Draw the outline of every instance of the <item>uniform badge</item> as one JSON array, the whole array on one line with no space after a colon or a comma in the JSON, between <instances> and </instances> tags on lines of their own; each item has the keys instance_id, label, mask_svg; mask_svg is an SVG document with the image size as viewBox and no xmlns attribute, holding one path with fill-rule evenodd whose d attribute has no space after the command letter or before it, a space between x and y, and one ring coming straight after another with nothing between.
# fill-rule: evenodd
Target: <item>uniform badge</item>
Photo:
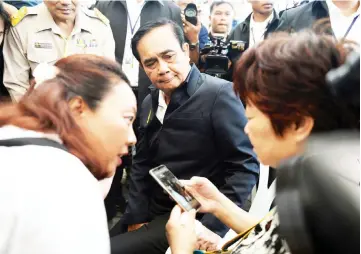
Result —
<instances>
[{"instance_id":1,"label":"uniform badge","mask_svg":"<svg viewBox=\"0 0 361 254\"><path fill-rule=\"evenodd\" d=\"M90 40L89 46L90 48L94 48L98 47L97 40L95 39L91 39L93 40Z\"/></svg>"},{"instance_id":2,"label":"uniform badge","mask_svg":"<svg viewBox=\"0 0 361 254\"><path fill-rule=\"evenodd\" d=\"M53 47L52 43L44 42L35 42L34 45L35 48L42 49L52 49Z\"/></svg>"},{"instance_id":3,"label":"uniform badge","mask_svg":"<svg viewBox=\"0 0 361 254\"><path fill-rule=\"evenodd\" d=\"M76 46L82 48L86 48L87 46L84 39L77 39L77 41Z\"/></svg>"}]
</instances>

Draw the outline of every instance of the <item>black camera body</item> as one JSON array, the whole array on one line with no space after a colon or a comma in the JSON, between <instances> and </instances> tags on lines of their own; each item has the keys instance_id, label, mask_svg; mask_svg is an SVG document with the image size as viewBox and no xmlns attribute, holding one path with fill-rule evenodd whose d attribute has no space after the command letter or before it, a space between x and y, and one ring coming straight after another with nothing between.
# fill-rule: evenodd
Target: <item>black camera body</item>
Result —
<instances>
[{"instance_id":1,"label":"black camera body","mask_svg":"<svg viewBox=\"0 0 361 254\"><path fill-rule=\"evenodd\" d=\"M246 47L246 42L232 40L227 43L223 37L215 37L213 41L211 41L201 50L200 55L202 60L202 56L205 56L204 62L205 66L205 73L214 76L221 77L229 72L229 62L233 59L241 55L245 51Z\"/></svg>"},{"instance_id":2,"label":"black camera body","mask_svg":"<svg viewBox=\"0 0 361 254\"><path fill-rule=\"evenodd\" d=\"M184 10L185 19L189 22L195 26L196 26L198 22L197 18L198 14L197 6L195 4L191 3L189 4L188 4Z\"/></svg>"}]
</instances>

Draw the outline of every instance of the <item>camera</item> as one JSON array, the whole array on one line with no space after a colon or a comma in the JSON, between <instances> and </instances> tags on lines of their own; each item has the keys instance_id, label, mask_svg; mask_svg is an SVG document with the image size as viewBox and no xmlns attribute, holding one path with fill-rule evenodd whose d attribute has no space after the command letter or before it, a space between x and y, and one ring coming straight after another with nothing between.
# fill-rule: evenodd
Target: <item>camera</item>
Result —
<instances>
[{"instance_id":1,"label":"camera","mask_svg":"<svg viewBox=\"0 0 361 254\"><path fill-rule=\"evenodd\" d=\"M246 42L242 41L237 41L233 40L226 42L224 37L214 37L214 39L207 43L205 47L200 51L200 56L203 61L205 65L204 67L205 73L213 76L220 77L228 73L229 69L229 62L237 57L245 51L246 47Z\"/></svg>"},{"instance_id":2,"label":"camera","mask_svg":"<svg viewBox=\"0 0 361 254\"><path fill-rule=\"evenodd\" d=\"M195 4L192 3L188 4L184 10L185 20L196 26L198 21L197 19L198 13L197 6Z\"/></svg>"}]
</instances>

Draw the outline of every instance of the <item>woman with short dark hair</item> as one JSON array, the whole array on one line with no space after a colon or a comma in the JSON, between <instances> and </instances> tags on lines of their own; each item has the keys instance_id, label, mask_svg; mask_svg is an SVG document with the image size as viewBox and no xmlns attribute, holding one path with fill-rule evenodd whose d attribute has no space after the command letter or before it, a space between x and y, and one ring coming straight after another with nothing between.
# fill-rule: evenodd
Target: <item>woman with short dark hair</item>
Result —
<instances>
[{"instance_id":1,"label":"woman with short dark hair","mask_svg":"<svg viewBox=\"0 0 361 254\"><path fill-rule=\"evenodd\" d=\"M102 192L98 181L111 179L118 165L122 163L121 157L128 153L128 147L135 144L136 140L132 126L136 113L136 100L126 77L117 63L95 55L74 55L60 60L53 66L42 69L48 74L46 78L36 75L37 87L28 93L17 103L0 106L0 226L0 252L6 248L6 253L19 254L29 252L40 254L51 253L110 253L110 247L107 223L103 200L105 193Z\"/></svg>"},{"instance_id":2,"label":"woman with short dark hair","mask_svg":"<svg viewBox=\"0 0 361 254\"><path fill-rule=\"evenodd\" d=\"M295 35L281 34L275 34L255 47L246 51L237 64L234 76L234 89L246 105L246 114L248 121L244 131L249 137L260 162L277 168L282 160L301 154L310 135L319 132L327 132L342 129L359 129L359 114L351 109L345 101L333 95L325 80L325 76L331 69L339 67L343 64L348 53L344 45L337 44L333 38L325 35L318 35L312 32L303 32ZM276 208L271 211L260 223L245 211L238 207L221 193L217 189L211 182L204 178L195 177L186 183L189 190L200 202L202 206L200 211L213 214L236 232L249 232L239 239L234 248L230 253L235 254L290 253L286 241L279 233L279 223ZM177 205L173 210L167 225L168 239L173 254L192 253L195 248L196 238L194 230L194 222L195 212L183 213Z\"/></svg>"}]
</instances>

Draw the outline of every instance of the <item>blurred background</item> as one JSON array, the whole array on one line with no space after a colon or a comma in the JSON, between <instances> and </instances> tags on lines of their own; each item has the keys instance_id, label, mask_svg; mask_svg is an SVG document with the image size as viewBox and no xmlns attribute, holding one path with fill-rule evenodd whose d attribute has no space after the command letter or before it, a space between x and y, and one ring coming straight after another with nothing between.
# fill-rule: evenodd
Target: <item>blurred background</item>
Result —
<instances>
[{"instance_id":1,"label":"blurred background","mask_svg":"<svg viewBox=\"0 0 361 254\"><path fill-rule=\"evenodd\" d=\"M231 2L234 7L236 13L235 14L235 18L239 23L246 19L247 17L252 11L251 5L248 0L231 0L227 2ZM202 22L208 29L209 27L209 11L211 3L215 0L196 0L197 4L201 12L201 16ZM275 8L278 12L287 8L288 8L292 7L295 3L300 1L290 0L278 0L274 1L274 3Z\"/></svg>"}]
</instances>

